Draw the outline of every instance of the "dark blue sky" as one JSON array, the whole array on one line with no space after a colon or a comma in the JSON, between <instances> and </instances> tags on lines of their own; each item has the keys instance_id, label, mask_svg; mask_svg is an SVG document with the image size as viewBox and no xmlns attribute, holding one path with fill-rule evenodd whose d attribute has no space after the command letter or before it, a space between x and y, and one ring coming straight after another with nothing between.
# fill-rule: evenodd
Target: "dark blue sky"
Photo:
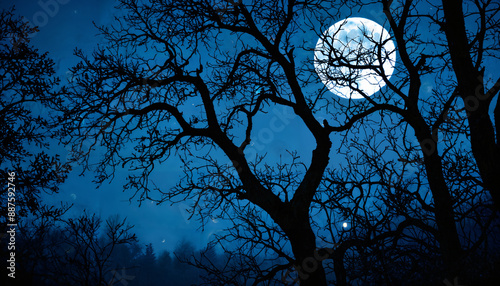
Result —
<instances>
[{"instance_id":1,"label":"dark blue sky","mask_svg":"<svg viewBox=\"0 0 500 286\"><path fill-rule=\"evenodd\" d=\"M188 214L183 210L190 202L173 205L165 204L158 206L152 202L144 202L140 208L136 202L129 203L131 192L122 192L126 170L120 171L112 182L96 190L96 185L91 182L93 174L79 176L81 169L75 166L66 183L62 184L60 194L46 198L48 202L57 203L61 201L75 204L69 215L78 215L84 210L99 213L103 219L115 214L128 218L129 222L135 226L134 230L142 243L152 242L157 252L163 249L172 250L178 241L184 238L192 242L198 247L204 247L212 234L222 230L224 221L212 221L207 224L204 232L196 231L200 225L196 220L187 221ZM109 0L92 0L88 1L64 0L29 1L25 0L3 0L0 7L4 8L16 5L17 14L25 17L33 24L40 26L40 31L32 38L32 42L39 50L49 52L49 56L55 61L57 74L64 82L72 76L67 70L79 60L72 53L76 46L89 55L99 42L96 29L93 25L92 20L98 25L112 24L113 16L117 11L113 8L117 1ZM280 155L286 156L286 149L297 150L307 165L311 152L315 146L312 138L297 117L290 115L291 111L279 107L272 112L256 121L252 149L259 153L267 152L270 160L278 160ZM165 189L176 183L181 173L181 163L175 159L170 159L158 169L155 175ZM383 24L382 15L369 11L363 11L354 16L363 16ZM423 90L430 92L434 83L430 80L423 80ZM318 37L312 33L304 38L314 47ZM65 157L67 153L62 146L54 146L52 152L56 152ZM33 112L44 113L48 112L33 105ZM334 24L338 19L332 19L330 24ZM93 156L100 156L97 151ZM334 144L340 143L334 140Z\"/></svg>"},{"instance_id":2,"label":"dark blue sky","mask_svg":"<svg viewBox=\"0 0 500 286\"><path fill-rule=\"evenodd\" d=\"M62 185L60 194L46 198L47 202L57 204L62 201L75 204L69 215L78 215L84 210L99 213L103 219L115 214L128 218L129 222L135 226L134 230L142 243L152 243L158 252L164 249L172 250L180 239L187 239L199 247L205 246L212 234L222 230L224 221L208 222L204 232L197 231L200 225L196 220L187 220L188 214L184 210L190 202L173 205L165 204L158 206L152 202L144 202L140 208L136 202L129 203L131 192L122 192L127 170L119 172L114 181L97 189L92 182L93 173L89 173L84 176L79 176L81 169L75 166L67 181ZM2 2L2 8L16 4L17 14L26 17L32 24L40 26L40 30L32 39L32 43L42 51L47 51L56 64L56 73L64 82L71 77L68 69L79 61L73 54L74 47L78 47L89 55L101 40L96 36L97 31L92 22L98 25L107 25L113 23L113 16L118 12L113 8L117 1L107 0L78 1L74 0L20 1L11 0ZM279 160L279 156L288 156L286 150L298 150L302 160L307 164L310 160L310 155L315 145L312 137L303 124L293 115L291 110L278 107L272 113L255 120L253 145L247 148L247 156L252 158L251 153L268 154L268 160ZM176 183L181 173L181 163L173 157L155 171L165 189ZM313 48L317 41L317 36L313 33L304 36ZM63 146L54 147L53 152L58 152L64 159L67 154ZM362 15L376 21L379 15L366 13ZM33 112L46 113L46 111L34 105ZM305 57L313 57L313 53L299 55ZM97 151L93 156L99 156ZM333 19L331 25L337 21Z\"/></svg>"},{"instance_id":3,"label":"dark blue sky","mask_svg":"<svg viewBox=\"0 0 500 286\"><path fill-rule=\"evenodd\" d=\"M68 179L61 187L59 194L44 198L46 202L57 204L62 201L75 204L68 216L77 216L85 210L91 213L98 213L104 219L111 215L118 214L122 217L127 217L129 222L135 226L133 230L138 236L141 243L153 243L157 252L166 249L171 251L182 238L192 242L198 247L204 247L212 234L222 230L225 222L216 220L209 221L204 232L199 231L200 223L193 219L187 221L188 213L184 210L190 202L181 203L171 206L165 203L159 206L152 202L144 202L140 208L135 200L129 203L131 192L122 192L127 170L120 171L110 184L106 183L98 189L92 181L93 174L89 173L84 176L79 176L82 169L75 165ZM33 24L39 26L39 32L32 36L32 44L42 52L49 52L49 56L56 62L56 74L65 82L72 77L68 69L79 61L73 54L73 50L76 46L89 55L101 40L96 36L97 31L92 22L98 25L107 25L112 23L113 17L117 11L113 8L117 1L107 0L92 1L60 0L48 1L9 0L1 2L0 7L5 8L15 5L17 14L23 16ZM255 137L247 152L268 153L271 160L278 159L280 155L287 155L286 150L300 150L301 158L307 162L314 145L312 137L299 120L291 111L278 107L272 113L255 121ZM181 163L173 157L155 172L163 187L175 184L181 174ZM64 160L68 152L61 146L54 144L51 152L60 154ZM34 104L32 112L47 115L47 111ZM307 37L313 45L317 42L316 36ZM100 156L97 151L93 156Z\"/></svg>"},{"instance_id":4,"label":"dark blue sky","mask_svg":"<svg viewBox=\"0 0 500 286\"><path fill-rule=\"evenodd\" d=\"M184 238L192 242L198 247L204 247L209 239L210 235L222 229L220 221L208 223L204 232L196 231L200 224L194 220L187 221L188 214L183 210L188 204L179 204L171 206L167 203L159 206L151 202L144 203L140 208L136 202L129 203L130 193L122 192L123 179L127 172L120 173L114 181L97 189L92 180L92 173L80 177L81 168L75 166L68 179L61 187L58 195L46 197L44 201L56 204L62 201L74 204L69 216L78 215L84 210L99 213L103 219L111 215L118 214L122 217L127 217L129 222L135 226L133 230L138 236L142 244L152 242L157 252L166 249L171 251L179 240ZM49 14L37 1L19 0L1 1L0 7L5 8L15 5L17 14L26 17L31 23L40 25L40 31L32 37L32 44L42 52L47 51L56 64L56 74L65 82L70 76L68 69L79 60L72 54L75 46L89 53L95 48L99 40L96 36L97 31L93 25L92 20L98 25L110 24L113 18L115 1L105 0L93 1L59 1L67 4L61 4L56 1L39 1L43 3L58 3L57 8L50 4ZM162 167L162 179L175 183L180 173L180 163L174 160L170 160L168 165ZM67 153L63 146L54 146L52 152L58 152L64 159ZM45 114L48 112L37 106L32 106L33 112Z\"/></svg>"}]
</instances>

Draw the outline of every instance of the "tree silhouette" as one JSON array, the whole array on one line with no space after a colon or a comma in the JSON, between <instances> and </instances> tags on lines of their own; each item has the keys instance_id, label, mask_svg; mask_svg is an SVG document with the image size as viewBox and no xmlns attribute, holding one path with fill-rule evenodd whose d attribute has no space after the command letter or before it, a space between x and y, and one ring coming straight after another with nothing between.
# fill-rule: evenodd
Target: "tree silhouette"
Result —
<instances>
[{"instance_id":1,"label":"tree silhouette","mask_svg":"<svg viewBox=\"0 0 500 286\"><path fill-rule=\"evenodd\" d=\"M139 281L147 285L151 285L155 278L156 278L154 274L157 272L156 257L151 243L147 244L143 255L138 258L138 265L140 269L138 277Z\"/></svg>"},{"instance_id":2,"label":"tree silhouette","mask_svg":"<svg viewBox=\"0 0 500 286\"><path fill-rule=\"evenodd\" d=\"M78 217L63 220L63 225L51 225L52 237L43 241L47 246L40 251L47 257L47 263L43 268L38 269L36 283L47 281L48 285L59 284L92 285L107 285L117 283L121 280L120 269L113 268L112 258L117 247L130 244L136 240L136 236L130 232L132 226L126 224L126 219L121 220L117 216L108 218L103 225L101 218L85 213ZM36 241L27 241L35 244Z\"/></svg>"},{"instance_id":3,"label":"tree silhouette","mask_svg":"<svg viewBox=\"0 0 500 286\"><path fill-rule=\"evenodd\" d=\"M500 12L500 4L489 1L464 1L462 5L449 1L443 1L442 11L443 15L432 17L434 22L443 26L451 62L456 79L456 93L449 97L449 101L455 100L455 96L460 98L466 110L467 120L469 128L471 149L477 164L484 188L489 191L498 210L500 210L500 163L500 102L493 103L493 100L500 90L500 77L489 79L485 78L486 66L487 61L494 61L500 58L498 47L495 42L500 26L500 20L498 16ZM468 33L466 22L471 15L479 23L472 33ZM493 108L494 123L489 112Z\"/></svg>"},{"instance_id":4,"label":"tree silhouette","mask_svg":"<svg viewBox=\"0 0 500 286\"><path fill-rule=\"evenodd\" d=\"M49 156L43 149L48 146L50 135L47 117L34 113L32 104L47 106L50 101L54 101L53 91L59 80L54 77L53 61L44 54L40 54L30 43L29 35L36 29L30 27L14 14L14 8L1 11L0 20L0 72L1 76L0 95L0 124L1 131L0 145L0 174L2 178L7 178L9 173L14 172L15 183L17 192L16 201L19 208L18 215L23 216L29 211L37 211L39 193L43 191L48 193L57 192L59 184L64 181L69 170L69 165L60 161L59 157ZM6 196L7 189L2 187L1 196ZM3 204L2 213L6 212Z\"/></svg>"},{"instance_id":5,"label":"tree silhouette","mask_svg":"<svg viewBox=\"0 0 500 286\"><path fill-rule=\"evenodd\" d=\"M31 204L31 209L36 209L36 191L57 192L58 184L64 181L69 170L69 166L60 161L58 157L49 156L43 151L36 153L25 148L31 147L33 151L37 147L44 148L48 147L50 135L47 117L33 111L33 104L47 107L49 103L54 101L53 91L59 80L54 77L54 62L46 54L40 54L30 43L29 35L37 29L30 27L14 15L14 8L1 11L0 23L1 27L0 40L1 81L0 116L2 130L0 163L2 167L1 174L3 178L7 178L7 172L17 171L16 181L18 182L18 189L27 195L26 205Z\"/></svg>"},{"instance_id":6,"label":"tree silhouette","mask_svg":"<svg viewBox=\"0 0 500 286\"><path fill-rule=\"evenodd\" d=\"M175 273L172 269L173 264L172 259L169 252L167 251L162 251L158 257L157 266L158 264L158 271L164 275L170 276L173 273Z\"/></svg>"},{"instance_id":7,"label":"tree silhouette","mask_svg":"<svg viewBox=\"0 0 500 286\"><path fill-rule=\"evenodd\" d=\"M457 275L475 277L469 265L461 265L478 245L484 246L482 239L472 238L464 229L464 225L476 220L482 221L478 225L490 225L496 214L488 210L491 206L490 197L484 195L483 189L489 190L495 202L495 191L499 185L487 177L486 169L479 165L488 163L488 172L499 173L498 163L494 164L490 160L496 156L495 133L491 127L490 101L498 92L495 77L489 87L485 87L486 79L480 77L481 84L474 84L475 94L462 89L456 65L462 59L455 59L452 50L458 47L465 63L475 58L475 70L490 68L487 61L495 61L498 57L498 50L493 39L498 29L498 21L495 17L499 11L498 3L476 1L441 5L424 1L378 1L370 4L374 16L388 23L394 36L401 62L391 81L387 81L384 70L374 65L368 67L383 78L388 87L379 94L383 101L367 100L368 106L361 108L361 112L353 108L347 108L348 114L354 110L353 116L375 109L384 110L380 117L380 128L362 128L350 142L347 158L349 166L337 173L334 180L327 180L329 189L335 189L335 193L329 193L331 197L351 199L351 208L355 208L367 197L373 196L382 198L381 205L371 200L372 210L362 209L368 217L359 222L367 238L360 241L353 240L337 250L343 252L354 244L367 246L376 242L373 232L380 232L383 224L398 221L398 227L388 226L400 236L404 228L417 228L421 235L427 233L431 235L425 240L414 233L413 239L420 239L417 245L436 239L444 261L444 266L448 279ZM492 97L482 103L482 110L465 102L460 106L459 97L477 102L486 98L486 92ZM465 19L481 23L466 35ZM343 209L345 216L356 216L332 199L334 210ZM344 58L334 55L328 60L347 66ZM354 191L362 193L357 202L346 196ZM481 151L475 150L479 136L485 136ZM353 70L367 69L366 65L356 64L348 66ZM475 112L478 118L472 124L470 112ZM366 63L360 56L349 62ZM473 128L484 129L473 137ZM349 87L362 93L356 86L348 82ZM479 232L485 235L490 231L482 227ZM462 37L461 42L448 34ZM359 1L352 6L367 4ZM403 215L406 220L398 219L397 215ZM424 172L425 178L421 177L417 172ZM384 141L378 134L386 134ZM425 29L432 34L421 33ZM472 73L467 76L479 78ZM426 86L431 86L433 90L427 90ZM436 247L430 247L432 254Z\"/></svg>"},{"instance_id":8,"label":"tree silhouette","mask_svg":"<svg viewBox=\"0 0 500 286\"><path fill-rule=\"evenodd\" d=\"M254 283L277 284L294 269L290 279L300 281L300 285L326 285L334 272L336 284L345 285L349 279L364 281L375 276L386 281L405 278L384 269L398 264L407 272L415 272L408 260L429 256L440 272L429 278L423 274L429 265L419 264L417 282L451 280L464 273L471 252L485 246L492 238L487 233L495 222L487 189L493 198L498 189L498 144L488 111L497 88L474 84L488 57L496 58L495 34L498 30L498 4L491 1L440 5L423 1L386 1L335 3L320 1L144 1L122 0L118 7L126 11L113 26L99 28L107 43L97 48L90 57L77 49L81 62L72 69L76 80L63 90L59 108L65 114L58 119L66 143L81 151L74 159L89 169L94 166L98 184L112 178L117 169L127 166L131 171L126 186L139 201L154 200L158 202L194 200L191 211L203 221L215 217L232 221L234 226L216 237L225 242L238 241L236 249L228 252L229 263L221 272L205 266L216 277L235 284ZM365 98L358 101L333 97L319 84L310 55L314 47L304 39L313 32L327 42L330 36L323 34L329 19L349 16L353 8L369 9L390 27L401 62L390 81L381 63L388 59L381 42L375 42L376 56L361 52L347 57L335 52L327 53L329 65L349 68L353 73L330 80L359 92ZM255 127L260 120L267 120L276 131L289 122L293 116L315 141L310 150L290 150L278 159L252 149L256 136L263 133ZM150 180L156 167L177 154L182 159L184 176L174 188L168 189ZM371 98L356 84L357 70L369 69L380 76L387 87ZM466 119L456 100L458 94L463 100L479 86L479 98L488 96ZM470 221L480 222L477 236L464 233ZM467 31L464 19L478 19L478 31ZM104 154L99 161L93 161L89 155L94 148L103 148ZM362 273L378 257L376 271ZM350 219L349 230L337 227L346 219ZM401 254L382 253L392 246ZM423 87L429 83L435 86L431 92ZM462 5L471 10L463 11L455 7ZM356 267L347 272L345 263ZM476 74L464 74L473 67ZM246 281L237 282L239 273Z\"/></svg>"},{"instance_id":9,"label":"tree silhouette","mask_svg":"<svg viewBox=\"0 0 500 286\"><path fill-rule=\"evenodd\" d=\"M366 245L376 242L371 231L380 232L383 224L399 221L398 228L388 227L400 235L404 228L417 228L421 235L427 233L432 236L424 240L414 233L413 239L420 239L419 245L426 241L437 240L448 278L460 275L474 277L469 265L461 265L479 245L485 246L483 239L473 238L464 229L464 225L476 220L482 221L478 225L490 225L496 214L488 210L491 206L490 197L484 195L483 189L489 190L495 202L495 191L499 185L487 177L486 169L479 165L488 163L488 172L499 173L498 163L494 164L489 160L496 157L495 133L491 127L490 101L498 92L495 81L487 88L485 79L480 77L481 84L474 85L475 95L471 96L471 90L461 90L456 63L462 59L453 59L453 50L460 46L460 57L464 57L464 63L475 57L475 70L490 68L487 61L495 61L498 57L498 50L493 39L498 29L498 21L495 17L499 11L498 3L476 1L441 5L424 1L382 1L372 4L374 15L387 22L392 30L402 64L397 67L394 77L387 81L383 70L373 64L370 68L382 77L389 88L380 92L381 103L367 98L368 106L354 116L377 108L384 111L380 116L380 128L362 128L350 143L347 157L349 166L336 174L334 180L327 180L336 192L329 195L341 199L354 191L362 192L358 202L351 199L351 210L367 197L373 196L382 198L381 205L371 200L372 210L363 209L368 218L361 218L364 222L361 230L372 236L360 241L353 241L338 249L345 252L349 244ZM467 102L460 106L459 97L477 102L486 98L485 92L493 97L482 103L482 110L476 106L470 107ZM477 29L468 34L469 39L464 40L466 27L464 20L481 22ZM475 150L479 138L473 138L473 128L485 130L476 133L476 137L485 136L481 151ZM331 199L333 209L344 209L346 216L352 217L357 214L347 215L348 209ZM341 65L346 60L335 55L328 60ZM353 70L367 69L366 65L356 64L348 66ZM462 42L452 38L449 34L461 34ZM471 112L476 112L477 118L471 123ZM365 63L360 56L350 61ZM357 87L348 81L348 86L362 93ZM479 232L485 235L490 231L482 227ZM396 215L403 215L406 220L398 219ZM366 177L362 180L356 179L356 175ZM363 5L363 0L351 5ZM432 36L422 32L426 28ZM386 134L384 141L378 134ZM424 179L417 172L425 172ZM427 91L425 85L433 87ZM454 28L446 23L453 22ZM434 254L435 247L429 248ZM359 136L364 133L369 136Z\"/></svg>"},{"instance_id":10,"label":"tree silhouette","mask_svg":"<svg viewBox=\"0 0 500 286\"><path fill-rule=\"evenodd\" d=\"M46 54L42 54L30 44L30 36L36 29L25 24L22 19L16 16L14 8L0 11L0 177L9 184L1 188L0 195L5 201L0 206L2 230L3 235L9 228L6 223L15 224L18 237L37 237L41 239L47 234L46 229L53 221L58 219L68 210L68 206L53 207L45 205L40 198L42 194L58 193L60 183L66 179L70 166L58 157L46 154L52 134L48 124L47 114L41 114L36 110L44 110L50 102L55 100L54 90L59 81L54 75L54 62ZM27 254L32 248L28 246L16 249L19 263L23 261L29 262ZM29 282L32 277L29 268L18 273L17 283ZM2 256L9 255L6 248L1 249ZM2 280L7 277L6 269L2 269ZM8 242L9 238L1 235L2 242ZM8 279L8 283L12 283L13 279ZM10 217L8 213L16 215Z\"/></svg>"}]
</instances>

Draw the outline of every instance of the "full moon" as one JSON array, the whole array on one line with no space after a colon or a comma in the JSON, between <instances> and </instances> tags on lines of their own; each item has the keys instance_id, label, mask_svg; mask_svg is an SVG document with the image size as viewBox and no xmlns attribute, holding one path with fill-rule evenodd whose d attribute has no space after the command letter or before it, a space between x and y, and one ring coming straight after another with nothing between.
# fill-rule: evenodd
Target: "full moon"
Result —
<instances>
[{"instance_id":1,"label":"full moon","mask_svg":"<svg viewBox=\"0 0 500 286\"><path fill-rule=\"evenodd\" d=\"M364 98L363 94L369 97L386 85L381 75L385 75L389 80L393 73L396 61L395 45L391 39L389 32L376 22L360 17L351 17L336 23L326 30L316 44L314 55L314 62L315 70L321 80L329 90L339 97L357 99Z\"/></svg>"},{"instance_id":2,"label":"full moon","mask_svg":"<svg viewBox=\"0 0 500 286\"><path fill-rule=\"evenodd\" d=\"M344 229L345 227L346 229L348 225L345 221L343 224Z\"/></svg>"}]
</instances>

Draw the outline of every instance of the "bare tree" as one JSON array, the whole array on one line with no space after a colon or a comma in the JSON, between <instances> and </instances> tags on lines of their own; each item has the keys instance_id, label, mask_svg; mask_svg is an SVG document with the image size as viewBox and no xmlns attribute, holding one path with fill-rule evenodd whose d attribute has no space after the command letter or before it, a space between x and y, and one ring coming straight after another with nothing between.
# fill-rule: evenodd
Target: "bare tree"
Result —
<instances>
[{"instance_id":1,"label":"bare tree","mask_svg":"<svg viewBox=\"0 0 500 286\"><path fill-rule=\"evenodd\" d=\"M485 77L486 71L491 74L492 70L485 70L488 63L498 62L500 55L497 43L500 30L500 4L496 1L459 1L459 3L443 0L443 4L431 18L435 23L441 26L446 36L446 42L452 66L456 79L456 93L449 97L449 101L453 101L456 97L460 97L465 108L470 135L471 150L477 163L484 187L489 191L498 210L500 210L500 105L498 99L498 94L500 90L500 76L494 74L492 78ZM466 21L476 21L476 25L471 28L467 28ZM489 109L493 109L494 123ZM497 101L493 103L496 95Z\"/></svg>"},{"instance_id":2,"label":"bare tree","mask_svg":"<svg viewBox=\"0 0 500 286\"><path fill-rule=\"evenodd\" d=\"M442 27L440 6L422 1L412 1L336 4L323 1L145 1L121 0L119 7L125 11L114 26L99 28L108 45L99 47L90 58L77 49L81 62L73 68L75 81L61 92L61 132L68 136L64 141L79 151L76 158L87 170L95 167L98 184L111 179L117 169L126 166L131 170L126 188L132 189L138 201L154 200L159 203L194 200L191 211L203 221L215 217L233 220L234 226L220 239L239 241L242 246L233 257L238 263L228 265L229 272L208 270L225 279L238 267L251 266L240 273L254 282L281 283L276 277L294 267L300 285L326 285L332 259L337 283L346 284L345 254L359 248L360 257L377 257L377 251L361 250L370 247L388 248L388 240L405 241L403 248L410 252L425 247L418 257L439 251L438 259L445 273L440 278L452 280L460 274L465 256L456 215L480 208L471 204L477 196L481 204L488 205L488 198L479 194L484 188L492 190L480 166L476 166L468 155L462 156L466 161L453 165L464 150L455 144L469 133L459 108L453 109L456 93L463 93L453 79L448 52L455 43L439 37ZM364 101L332 98L324 87L319 87L311 57L303 57L315 47L303 40L312 31L327 42L331 36L322 34L328 19L348 15L353 8L372 9L390 27L401 62L390 80L382 64L389 55L381 42L373 42L378 52L375 56L364 51L348 57L338 53L326 53L329 66L348 67L352 73L330 79L363 95ZM298 154L291 150L279 163L250 150L256 134L254 124L274 110L285 123L292 114L306 128L316 144L310 150ZM175 155L182 159L185 175L175 188L167 189L149 179L156 167ZM356 71L369 69L382 78L387 87L371 98L356 85ZM334 229L339 217L335 212L350 212L356 223L349 235L341 229ZM342 207L336 199L344 199L355 189L361 193L350 208ZM341 148L332 163L333 135L350 147L349 152ZM104 149L104 156L94 162L89 155L96 148ZM421 85L431 77L437 87L430 93ZM493 9L482 10L487 19L493 19L497 5L487 2ZM414 165L417 169L407 181L400 178ZM342 175L342 159L348 163L347 176ZM391 162L383 166L373 162L380 158ZM449 114L456 111L457 121L446 120ZM332 254L328 251L337 241L341 244ZM496 24L488 20L488 31L494 31ZM320 112L327 112L327 120L317 116ZM420 35L422 28L433 33ZM334 161L339 167L327 169ZM437 136L443 132L444 144ZM372 199L379 196L381 205Z\"/></svg>"},{"instance_id":3,"label":"bare tree","mask_svg":"<svg viewBox=\"0 0 500 286\"><path fill-rule=\"evenodd\" d=\"M133 228L123 219L119 219L117 216L106 219L105 224L95 214L91 216L84 212L80 217L73 219L68 219L63 221L64 225L54 227L54 234L56 234L51 241L51 245L43 251L51 258L46 272L52 276L48 279L54 283L61 284L92 285L112 285L120 281L120 277L117 277L117 270L113 269L110 258L117 247L121 245L127 245L137 240L135 235L129 231Z\"/></svg>"},{"instance_id":4,"label":"bare tree","mask_svg":"<svg viewBox=\"0 0 500 286\"><path fill-rule=\"evenodd\" d=\"M370 111L382 111L378 119L382 127L369 130L357 126L355 134L369 134L356 137L349 146L349 156L357 158L349 161L350 167L357 166L354 174L352 168L339 172L329 187L338 192L340 187L343 192L330 194L336 197L350 190L358 190L362 193L359 202L383 189L381 208L373 201L377 215L370 215L361 229L369 233L375 222L379 233L384 222L395 223L387 206L391 206L396 215L404 215L406 220L398 219L399 225L387 228L393 230L412 226L436 239L444 261L444 269L449 280L455 276L467 276L470 252L480 245L485 246L483 239L476 237L471 241L463 225L480 217L481 225L491 225L496 214L488 210L491 206L490 198L482 192L486 188L494 199L497 186L489 172L499 174L498 162L493 163L498 147L495 143L495 131L491 128L490 102L498 92L495 77L489 87L485 87L486 80L476 74L464 72L482 82L466 92L462 89L456 64L471 62L471 58L476 58L475 68L479 71L491 67L488 62L498 60L498 49L494 39L498 29L498 3L480 1L439 5L426 1L378 1L371 3L360 1L352 4L355 8L365 4L372 8L373 15L390 26L402 64L397 66L395 74L389 82L385 70L374 63L367 65L364 55L349 59L337 53L330 53L328 60L339 66L348 67L355 71L370 69L383 78L388 88L380 92L379 100L370 98L365 94L366 104L340 109L354 117ZM341 79L335 82L364 94L353 82ZM482 106L457 103L458 95L472 102L489 99L482 102ZM372 174L373 178L362 180L354 176L350 181L341 178L355 175ZM412 174L411 169L425 172L425 181L417 174ZM479 228L479 232L485 237L492 228ZM471 24L467 36L465 21L478 23L477 27ZM458 58L454 59L452 50L461 46ZM477 117L471 124L471 112L475 112ZM361 242L365 245L375 241L371 238ZM461 34L461 41L451 38L457 34ZM453 28L446 23L452 22L459 27ZM474 88L477 98L470 96ZM337 202L333 210L341 208ZM471 131L481 128L485 132ZM481 144L481 151L474 149ZM378 134L384 134L385 140L381 138ZM390 160L379 161L385 157ZM413 239L422 239L415 235Z\"/></svg>"},{"instance_id":5,"label":"bare tree","mask_svg":"<svg viewBox=\"0 0 500 286\"><path fill-rule=\"evenodd\" d=\"M399 135L395 137L368 136L363 142L357 137L350 139L345 149L347 161L344 166L330 170L313 204L312 215L317 218L318 238L325 242L333 241L338 244L332 256L333 260L332 270L336 273L337 285L344 285L348 283L401 285L439 284L445 280L452 281L456 278L443 278L443 273L447 272L447 265L443 265L438 237L439 233L435 222L434 205L421 159L411 162L421 151L405 149L411 142L402 144L397 141L413 138ZM445 157L445 176L453 198L455 219L462 250L459 260L456 264L462 271L455 276L463 285L481 285L478 279L482 277L493 283L496 276L493 266L499 257L496 249L499 243L497 214L491 210L491 200L477 182L479 176L471 155L458 148L457 153ZM402 129L383 124L383 129L362 128L362 134L372 135L384 133L404 134ZM408 158L395 156L393 152L410 155ZM321 217L325 217L328 223L324 224ZM489 257L488 261L478 257ZM346 227L341 226L346 221Z\"/></svg>"},{"instance_id":6,"label":"bare tree","mask_svg":"<svg viewBox=\"0 0 500 286\"><path fill-rule=\"evenodd\" d=\"M48 127L47 117L37 113L33 107L37 105L42 109L47 107L50 101L54 101L53 90L59 81L54 75L54 62L46 54L40 54L37 49L30 44L30 36L37 29L30 27L14 14L14 8L1 11L0 23L1 27L0 38L1 83L0 90L0 116L2 132L1 142L2 146L0 163L2 167L1 174L3 178L7 178L7 172L17 172L16 178L18 190L23 192L31 198L25 198L27 202L35 199L35 190L50 192L56 192L58 184L64 181L69 170L69 166L60 161L59 157L48 156L43 149L48 146L51 134ZM30 208L37 208L33 204Z\"/></svg>"},{"instance_id":7,"label":"bare tree","mask_svg":"<svg viewBox=\"0 0 500 286\"><path fill-rule=\"evenodd\" d=\"M13 224L19 239L29 237L45 237L47 226L62 216L67 210L69 206L53 207L46 206L41 199L41 194L50 194L59 192L59 185L66 179L71 167L57 156L47 154L51 134L46 114L41 114L36 110L43 110L56 98L51 96L55 87L59 81L54 75L54 61L45 54L41 54L30 42L30 36L36 29L25 24L20 17L16 16L14 7L0 11L0 176L5 184L0 191L2 199L0 221L2 225L2 240L7 245L10 237L5 235L8 229L13 230L6 224ZM30 282L35 263L31 264L28 258L32 255L36 256L36 251L28 255L31 248L18 245L17 249L12 248L18 255L17 263L27 262L32 269L19 267L17 280L9 278L2 268L2 279L8 279L7 284L15 282ZM8 255L7 248L2 247L1 253Z\"/></svg>"},{"instance_id":8,"label":"bare tree","mask_svg":"<svg viewBox=\"0 0 500 286\"><path fill-rule=\"evenodd\" d=\"M1 11L0 20L0 72L1 76L0 95L0 114L1 142L0 155L1 177L7 179L9 173L14 173L12 184L15 185L17 206L20 216L24 216L28 211L35 211L38 207L38 196L40 192L54 193L58 191L58 186L66 177L70 167L61 161L58 156L49 156L44 149L48 146L50 135L47 118L33 111L33 105L47 106L49 102L55 100L51 95L58 79L54 77L53 61L44 54L40 54L37 49L30 45L29 35L34 32L35 28L30 27L14 14L14 8ZM1 196L6 195L7 189L2 187ZM2 206L2 212L6 211Z\"/></svg>"},{"instance_id":9,"label":"bare tree","mask_svg":"<svg viewBox=\"0 0 500 286\"><path fill-rule=\"evenodd\" d=\"M107 146L104 158L98 165L99 181L109 178L111 172L118 165L127 164L141 172L131 175L128 186L140 191L140 199L150 198L151 187L146 174L151 172L157 160L164 161L176 149L188 158L190 153L200 149L197 156L206 158L212 165L191 166L186 160L187 174L196 174L197 186L183 180L175 192L164 191L160 201L183 195L212 196L229 207L235 199L248 201L260 207L282 228L291 243L295 260L299 263L312 256L316 248L315 236L309 224L309 206L329 160L331 144L329 137L331 131L321 126L314 116L296 77L292 46L287 42L299 27L293 16L301 10L306 12L319 7L317 2L304 2L277 3L265 1L250 4L234 3L227 7L203 1L173 2L153 1L145 4L134 1L122 1L120 6L128 11L117 26L100 30L111 45L95 52L93 59L88 59L80 52L76 53L84 59L73 71L77 78L74 86L69 89L62 106L66 111L64 128L68 133L81 132L85 137L73 137L73 143L79 144L88 138L91 146L101 144ZM256 171L259 167L245 157L244 150L250 143L254 118L270 105L277 105L292 109L311 131L318 143L303 179L283 190L289 198L283 202L271 186L264 185ZM221 48L208 50L209 46L220 41L224 33L232 33L238 47L234 57L219 57L230 52ZM314 285L326 284L324 272L320 265L304 283ZM222 169L234 180L226 180L224 176L197 176L203 168L209 171ZM206 65L189 63L206 51L215 59ZM137 143L135 153L120 154L120 145L130 141ZM149 59L134 54L133 50L153 51L156 56ZM226 156L225 162L214 159L216 151ZM250 37L256 41L252 47L241 37ZM237 174L229 173L228 162L237 170ZM185 108L195 102L197 106L190 110ZM222 16L219 9L226 9Z\"/></svg>"}]
</instances>

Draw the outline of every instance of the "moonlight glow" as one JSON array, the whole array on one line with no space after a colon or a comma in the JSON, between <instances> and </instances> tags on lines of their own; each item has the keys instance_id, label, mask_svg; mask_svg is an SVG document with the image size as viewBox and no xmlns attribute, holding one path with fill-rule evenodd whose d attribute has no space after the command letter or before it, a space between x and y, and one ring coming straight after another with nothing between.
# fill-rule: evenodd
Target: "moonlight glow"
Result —
<instances>
[{"instance_id":1,"label":"moonlight glow","mask_svg":"<svg viewBox=\"0 0 500 286\"><path fill-rule=\"evenodd\" d=\"M364 18L354 17L339 21L326 30L316 44L314 59L315 69L321 80L331 92L340 97L357 99L364 98L362 93L370 96L386 85L381 74L385 74L388 80L393 73L396 60L395 46L388 31L375 22Z\"/></svg>"},{"instance_id":2,"label":"moonlight glow","mask_svg":"<svg viewBox=\"0 0 500 286\"><path fill-rule=\"evenodd\" d=\"M344 229L345 227L346 229L348 225L345 221L343 224Z\"/></svg>"}]
</instances>

